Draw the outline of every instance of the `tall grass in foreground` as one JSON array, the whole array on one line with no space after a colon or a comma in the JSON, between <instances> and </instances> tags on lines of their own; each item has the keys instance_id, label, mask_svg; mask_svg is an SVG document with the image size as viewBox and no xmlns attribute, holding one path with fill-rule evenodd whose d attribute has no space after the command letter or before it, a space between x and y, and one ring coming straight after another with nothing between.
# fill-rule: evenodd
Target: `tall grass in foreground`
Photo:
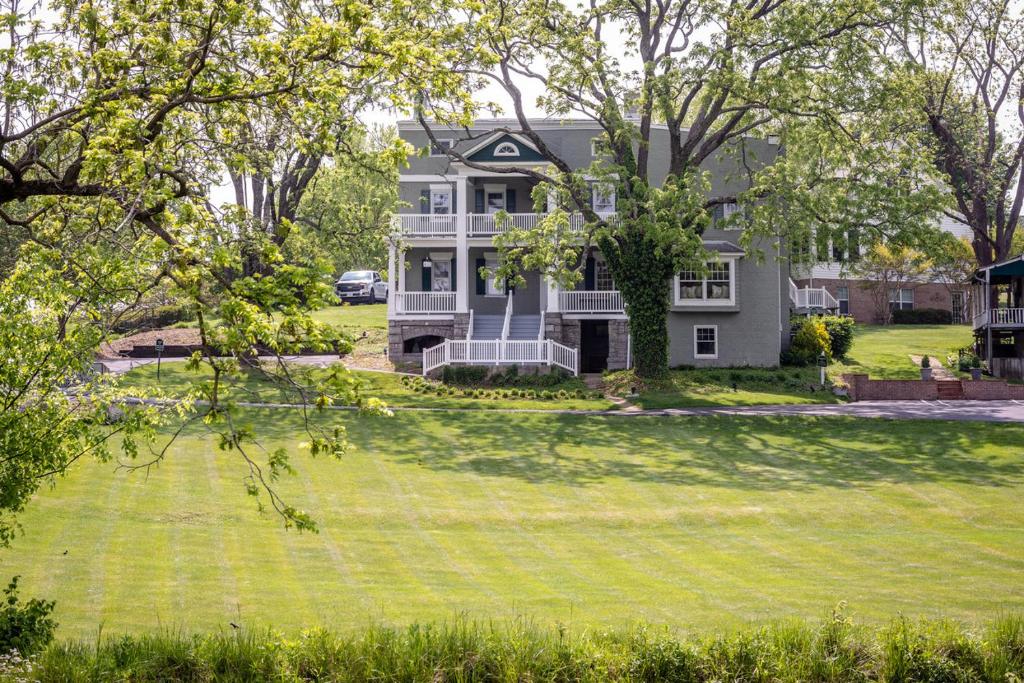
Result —
<instances>
[{"instance_id":1,"label":"tall grass in foreground","mask_svg":"<svg viewBox=\"0 0 1024 683\"><path fill-rule=\"evenodd\" d=\"M465 621L396 629L376 626L344 636L315 630L292 639L269 633L240 632L201 636L159 635L104 639L98 644L64 642L53 646L32 661L31 670L0 672L0 680L85 681L129 680L136 681L252 681L326 680L331 681L757 681L985 681L1011 683L1024 680L1024 616L1006 616L976 630L949 622L894 621L885 627L858 626L839 613L817 625L789 621L722 636L678 637L666 630L640 627L627 631L584 631L579 633L537 627L527 622L498 625Z\"/></svg>"}]
</instances>

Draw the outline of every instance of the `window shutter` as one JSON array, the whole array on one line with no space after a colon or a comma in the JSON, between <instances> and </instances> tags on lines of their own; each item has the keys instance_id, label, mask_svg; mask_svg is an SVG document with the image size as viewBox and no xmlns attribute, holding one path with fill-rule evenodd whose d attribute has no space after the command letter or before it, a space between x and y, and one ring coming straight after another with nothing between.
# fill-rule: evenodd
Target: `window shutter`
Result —
<instances>
[{"instance_id":1,"label":"window shutter","mask_svg":"<svg viewBox=\"0 0 1024 683\"><path fill-rule=\"evenodd\" d=\"M450 268L450 288L452 292L457 291L457 260L453 257L451 261Z\"/></svg>"},{"instance_id":2,"label":"window shutter","mask_svg":"<svg viewBox=\"0 0 1024 683\"><path fill-rule=\"evenodd\" d=\"M426 190L421 190L421 214L430 214L432 209L431 204L431 194L429 189L424 189Z\"/></svg>"},{"instance_id":3,"label":"window shutter","mask_svg":"<svg viewBox=\"0 0 1024 683\"><path fill-rule=\"evenodd\" d=\"M506 189L506 209L508 213L516 213L516 190L512 188Z\"/></svg>"},{"instance_id":4,"label":"window shutter","mask_svg":"<svg viewBox=\"0 0 1024 683\"><path fill-rule=\"evenodd\" d=\"M587 291L592 291L595 289L596 279L596 265L595 260L592 256L588 256L585 263L584 278L584 289Z\"/></svg>"},{"instance_id":5,"label":"window shutter","mask_svg":"<svg viewBox=\"0 0 1024 683\"><path fill-rule=\"evenodd\" d=\"M458 213L458 200L457 187L452 185L451 194L451 204L450 209L451 213Z\"/></svg>"},{"instance_id":6,"label":"window shutter","mask_svg":"<svg viewBox=\"0 0 1024 683\"><path fill-rule=\"evenodd\" d=\"M476 280L476 295L486 295L486 283L480 272L486 265L486 259L477 259L476 262L475 276Z\"/></svg>"},{"instance_id":7,"label":"window shutter","mask_svg":"<svg viewBox=\"0 0 1024 683\"><path fill-rule=\"evenodd\" d=\"M432 291L432 281L431 283L432 268L425 268L421 266L422 291L427 292Z\"/></svg>"},{"instance_id":8,"label":"window shutter","mask_svg":"<svg viewBox=\"0 0 1024 683\"><path fill-rule=\"evenodd\" d=\"M713 223L717 224L724 219L724 205L720 204L714 206L713 211Z\"/></svg>"},{"instance_id":9,"label":"window shutter","mask_svg":"<svg viewBox=\"0 0 1024 683\"><path fill-rule=\"evenodd\" d=\"M481 188L475 189L474 200L475 207L474 212L478 214L481 214L485 213L485 197L484 190Z\"/></svg>"}]
</instances>

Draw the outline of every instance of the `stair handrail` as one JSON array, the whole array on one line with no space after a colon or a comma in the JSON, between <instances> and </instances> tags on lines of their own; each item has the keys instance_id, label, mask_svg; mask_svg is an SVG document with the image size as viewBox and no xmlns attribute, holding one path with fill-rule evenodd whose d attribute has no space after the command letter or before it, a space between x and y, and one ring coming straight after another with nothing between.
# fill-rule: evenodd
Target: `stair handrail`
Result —
<instances>
[{"instance_id":1,"label":"stair handrail","mask_svg":"<svg viewBox=\"0 0 1024 683\"><path fill-rule=\"evenodd\" d=\"M469 313L469 323L466 335L466 339L467 341L472 339L473 330L474 322L474 310L470 308Z\"/></svg>"},{"instance_id":2,"label":"stair handrail","mask_svg":"<svg viewBox=\"0 0 1024 683\"><path fill-rule=\"evenodd\" d=\"M507 302L501 335L500 337L501 341L505 341L508 337L513 308L513 294L510 292L507 296Z\"/></svg>"},{"instance_id":3,"label":"stair handrail","mask_svg":"<svg viewBox=\"0 0 1024 683\"><path fill-rule=\"evenodd\" d=\"M545 317L545 311L541 311L539 318L539 328L537 338L538 341L544 341L544 333L545 327L544 323Z\"/></svg>"},{"instance_id":4,"label":"stair handrail","mask_svg":"<svg viewBox=\"0 0 1024 683\"><path fill-rule=\"evenodd\" d=\"M791 302L795 305L798 304L799 293L799 289L791 277L789 280L789 293Z\"/></svg>"}]
</instances>

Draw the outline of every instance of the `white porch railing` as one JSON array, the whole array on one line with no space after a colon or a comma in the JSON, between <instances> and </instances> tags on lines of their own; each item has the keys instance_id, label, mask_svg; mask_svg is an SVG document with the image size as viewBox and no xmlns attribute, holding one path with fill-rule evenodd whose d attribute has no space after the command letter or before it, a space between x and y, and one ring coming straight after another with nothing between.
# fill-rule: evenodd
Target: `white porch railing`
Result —
<instances>
[{"instance_id":1,"label":"white porch railing","mask_svg":"<svg viewBox=\"0 0 1024 683\"><path fill-rule=\"evenodd\" d=\"M509 334L512 314L513 316L513 298L514 296L511 292L506 295L507 300L500 340L506 340Z\"/></svg>"},{"instance_id":2,"label":"white porch railing","mask_svg":"<svg viewBox=\"0 0 1024 683\"><path fill-rule=\"evenodd\" d=\"M443 342L423 351L423 375L437 368L450 364L484 365L540 364L557 366L578 375L579 351L549 339L540 341L526 340L457 340L447 339Z\"/></svg>"},{"instance_id":3,"label":"white porch railing","mask_svg":"<svg viewBox=\"0 0 1024 683\"><path fill-rule=\"evenodd\" d=\"M618 290L600 290L598 291L562 291L559 295L560 309L565 313L605 313L620 314L624 313L624 306L621 294Z\"/></svg>"},{"instance_id":4,"label":"white porch railing","mask_svg":"<svg viewBox=\"0 0 1024 683\"><path fill-rule=\"evenodd\" d=\"M506 214L506 220L498 221L495 214L474 214L468 214L468 235L473 236L489 236L503 233L510 229L533 229L545 214L531 213L512 213Z\"/></svg>"},{"instance_id":5,"label":"white porch railing","mask_svg":"<svg viewBox=\"0 0 1024 683\"><path fill-rule=\"evenodd\" d=\"M445 314L454 313L456 306L456 292L396 292L396 312L403 314Z\"/></svg>"},{"instance_id":6,"label":"white porch railing","mask_svg":"<svg viewBox=\"0 0 1024 683\"><path fill-rule=\"evenodd\" d=\"M838 310L839 306L838 302L825 288L814 288L806 287L798 290L795 286L790 288L790 293L794 306L798 309L817 309Z\"/></svg>"},{"instance_id":7,"label":"white porch railing","mask_svg":"<svg viewBox=\"0 0 1024 683\"><path fill-rule=\"evenodd\" d=\"M402 234L411 236L440 237L457 236L457 214L395 214L393 218L393 228Z\"/></svg>"},{"instance_id":8,"label":"white porch railing","mask_svg":"<svg viewBox=\"0 0 1024 683\"><path fill-rule=\"evenodd\" d=\"M392 219L394 231L407 236L418 237L455 237L458 232L458 214L395 214ZM505 232L510 228L523 229L533 229L546 214L542 213L517 213L507 214L507 219L501 222L497 221L495 214L483 214L471 213L466 215L467 226L467 235L475 237L493 236ZM571 231L581 231L585 223L584 216L579 213L572 213L569 219L569 226ZM616 213L600 213L600 217L605 220L614 219Z\"/></svg>"},{"instance_id":9,"label":"white porch railing","mask_svg":"<svg viewBox=\"0 0 1024 683\"><path fill-rule=\"evenodd\" d=\"M994 308L982 312L974 316L973 323L974 328L982 327L986 325L999 326L1024 326L1024 308Z\"/></svg>"}]
</instances>

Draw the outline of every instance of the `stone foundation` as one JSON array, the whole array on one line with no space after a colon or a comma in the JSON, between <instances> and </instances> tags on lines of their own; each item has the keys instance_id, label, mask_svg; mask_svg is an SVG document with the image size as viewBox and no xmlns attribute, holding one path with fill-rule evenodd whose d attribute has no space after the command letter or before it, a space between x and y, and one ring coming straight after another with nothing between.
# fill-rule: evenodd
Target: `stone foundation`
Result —
<instances>
[{"instance_id":1,"label":"stone foundation","mask_svg":"<svg viewBox=\"0 0 1024 683\"><path fill-rule=\"evenodd\" d=\"M390 320L388 327L388 357L394 363L414 363L418 364L422 362L422 352L405 353L404 346L406 341L423 336L436 336L444 339L465 338L468 330L468 314L460 314L453 320L424 319L412 320Z\"/></svg>"},{"instance_id":2,"label":"stone foundation","mask_svg":"<svg viewBox=\"0 0 1024 683\"><path fill-rule=\"evenodd\" d=\"M615 370L627 369L629 346L628 334L628 321L624 319L608 319L609 341L608 370ZM545 317L546 329L545 333L547 337L575 349L581 349L581 321L577 319L567 319L556 313L548 313Z\"/></svg>"}]
</instances>

